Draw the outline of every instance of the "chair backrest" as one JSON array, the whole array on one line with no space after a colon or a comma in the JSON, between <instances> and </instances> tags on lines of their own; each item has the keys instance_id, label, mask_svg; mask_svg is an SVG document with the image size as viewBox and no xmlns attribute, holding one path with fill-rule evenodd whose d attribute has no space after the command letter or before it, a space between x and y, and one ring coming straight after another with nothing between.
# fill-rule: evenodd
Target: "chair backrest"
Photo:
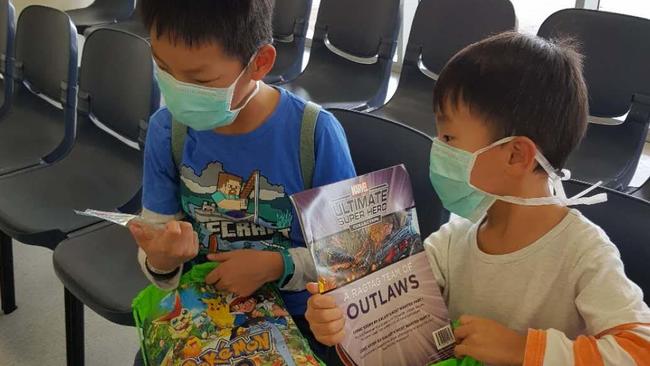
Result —
<instances>
[{"instance_id":1,"label":"chair backrest","mask_svg":"<svg viewBox=\"0 0 650 366\"><path fill-rule=\"evenodd\" d=\"M10 75L10 72L13 66L15 29L15 10L13 4L8 0L2 0L0 3L0 72L4 77L6 81ZM10 84L10 82L6 82L4 84Z\"/></svg>"},{"instance_id":2,"label":"chair backrest","mask_svg":"<svg viewBox=\"0 0 650 366\"><path fill-rule=\"evenodd\" d=\"M583 215L602 228L607 234L620 251L627 276L644 290L646 302L650 299L650 272L647 267L650 262L650 231L648 225L650 218L650 202L635 198L620 192L605 188L597 188L594 193L606 192L608 196L607 202L590 206L577 206ZM564 185L568 196L576 194L590 187L586 183L575 181L567 181Z\"/></svg>"},{"instance_id":3,"label":"chair backrest","mask_svg":"<svg viewBox=\"0 0 650 366\"><path fill-rule=\"evenodd\" d=\"M119 14L119 19L123 19L129 17L133 12L137 2L136 0L95 0L89 7L99 10L107 10L114 14Z\"/></svg>"},{"instance_id":4,"label":"chair backrest","mask_svg":"<svg viewBox=\"0 0 650 366\"><path fill-rule=\"evenodd\" d=\"M621 14L581 9L565 9L557 12L548 17L540 27L538 35L545 38L553 38L569 36L577 40L581 51L585 55L584 64L584 73L589 91L590 105L590 115L602 117L613 117L623 115L629 110L632 97L636 93L650 96L650 41L650 20Z\"/></svg>"},{"instance_id":5,"label":"chair backrest","mask_svg":"<svg viewBox=\"0 0 650 366\"><path fill-rule=\"evenodd\" d=\"M420 0L413 22L405 55L405 64L417 65L421 58L423 65L432 72L438 74L453 55L466 46L495 34L516 28L516 18L514 8L509 0Z\"/></svg>"},{"instance_id":6,"label":"chair backrest","mask_svg":"<svg viewBox=\"0 0 650 366\"><path fill-rule=\"evenodd\" d=\"M401 17L400 0L321 0L313 39L315 43L325 43L325 38L335 47L347 53L357 57L368 58L376 56L384 60L392 60L396 47L399 27L401 23Z\"/></svg>"},{"instance_id":7,"label":"chair backrest","mask_svg":"<svg viewBox=\"0 0 650 366\"><path fill-rule=\"evenodd\" d=\"M399 164L404 164L410 174L419 220L421 234L423 239L435 231L443 224L448 221L449 215L444 209L429 180L428 160L432 139L424 134L409 127L371 115L349 110L337 109L330 110L341 123L346 133L352 156L357 172L360 175Z\"/></svg>"},{"instance_id":8,"label":"chair backrest","mask_svg":"<svg viewBox=\"0 0 650 366\"><path fill-rule=\"evenodd\" d=\"M54 100L59 101L66 107L73 108L75 104L77 79L77 46L76 29L66 13L52 8L34 5L24 9L19 17L16 34L14 78L18 81L26 81L35 90Z\"/></svg>"},{"instance_id":9,"label":"chair backrest","mask_svg":"<svg viewBox=\"0 0 650 366\"><path fill-rule=\"evenodd\" d=\"M98 29L89 35L85 43L81 65L78 108L81 116L90 116L121 136L136 143L140 140L140 128L148 122L149 117L158 107L160 96L153 74L153 64L149 43L140 37L124 31L112 29Z\"/></svg>"},{"instance_id":10,"label":"chair backrest","mask_svg":"<svg viewBox=\"0 0 650 366\"><path fill-rule=\"evenodd\" d=\"M306 34L308 26L308 21L312 6L312 0L280 0L275 1L273 13L273 36L277 38L304 37Z\"/></svg>"}]
</instances>

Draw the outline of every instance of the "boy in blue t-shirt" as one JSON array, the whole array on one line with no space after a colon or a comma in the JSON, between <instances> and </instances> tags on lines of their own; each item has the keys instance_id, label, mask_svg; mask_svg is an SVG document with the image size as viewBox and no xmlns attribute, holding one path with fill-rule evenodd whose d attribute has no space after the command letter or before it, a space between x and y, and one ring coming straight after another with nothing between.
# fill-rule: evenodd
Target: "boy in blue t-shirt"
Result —
<instances>
[{"instance_id":1,"label":"boy in blue t-shirt","mask_svg":"<svg viewBox=\"0 0 650 366\"><path fill-rule=\"evenodd\" d=\"M129 227L139 246L139 260L146 276L155 284L164 289L176 288L185 262L218 261L221 265L206 277L206 282L241 296L248 296L269 281L277 283L289 311L305 335L310 336L304 317L308 295L303 284L316 275L288 196L306 188L301 165L301 128L306 102L286 91L266 85L261 81L273 66L276 55L272 42L271 14L272 0L179 1L143 0L141 5L144 21L151 33L151 43L158 82L167 105L152 116L149 124L144 157L143 215L148 222L165 225L163 230L135 223ZM320 186L356 176L343 129L332 114L322 110L317 117L313 142L314 158L312 186ZM172 130L181 125L185 133L181 159L174 161Z\"/></svg>"}]
</instances>

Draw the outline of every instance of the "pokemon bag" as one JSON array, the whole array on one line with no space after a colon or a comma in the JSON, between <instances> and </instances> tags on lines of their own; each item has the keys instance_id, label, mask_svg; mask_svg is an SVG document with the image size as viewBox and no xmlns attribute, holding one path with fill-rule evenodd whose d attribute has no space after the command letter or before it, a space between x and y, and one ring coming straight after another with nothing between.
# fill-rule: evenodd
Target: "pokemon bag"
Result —
<instances>
[{"instance_id":1,"label":"pokemon bag","mask_svg":"<svg viewBox=\"0 0 650 366\"><path fill-rule=\"evenodd\" d=\"M279 295L275 289L267 285L248 298L237 297L227 292L219 291L204 282L205 276L218 265L210 262L194 266L188 273L182 275L179 287L171 292L161 290L152 285L143 290L133 301L134 316L139 332L143 357L147 365L180 366L284 366L323 365L314 355L292 319L287 312Z\"/></svg>"}]
</instances>

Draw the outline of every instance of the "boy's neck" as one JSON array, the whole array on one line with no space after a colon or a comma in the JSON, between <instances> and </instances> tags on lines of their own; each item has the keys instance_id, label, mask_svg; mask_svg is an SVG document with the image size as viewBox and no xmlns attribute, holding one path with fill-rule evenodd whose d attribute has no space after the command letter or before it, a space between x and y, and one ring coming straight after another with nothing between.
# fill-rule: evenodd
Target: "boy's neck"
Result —
<instances>
[{"instance_id":1,"label":"boy's neck","mask_svg":"<svg viewBox=\"0 0 650 366\"><path fill-rule=\"evenodd\" d=\"M250 133L262 125L272 114L275 110L280 100L280 92L274 88L267 85L260 81L260 90L240 112L235 120L230 125L215 129L214 131L220 134L229 135L234 135Z\"/></svg>"},{"instance_id":2,"label":"boy's neck","mask_svg":"<svg viewBox=\"0 0 650 366\"><path fill-rule=\"evenodd\" d=\"M497 200L488 211L486 218L479 228L477 238L479 247L484 253L496 255L512 253L531 245L555 227L564 219L569 211L567 207L556 205L532 206L517 205ZM545 179L532 183L525 184L523 189L515 196L522 197L541 197L550 196L551 194Z\"/></svg>"}]
</instances>

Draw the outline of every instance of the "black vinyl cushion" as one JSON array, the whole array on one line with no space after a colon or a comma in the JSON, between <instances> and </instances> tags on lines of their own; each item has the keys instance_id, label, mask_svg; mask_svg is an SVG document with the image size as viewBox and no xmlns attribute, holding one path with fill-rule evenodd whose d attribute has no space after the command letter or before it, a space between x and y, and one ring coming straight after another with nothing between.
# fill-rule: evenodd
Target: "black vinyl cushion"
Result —
<instances>
[{"instance_id":1,"label":"black vinyl cushion","mask_svg":"<svg viewBox=\"0 0 650 366\"><path fill-rule=\"evenodd\" d=\"M341 123L345 131L355 166L359 175L401 164L405 165L410 176L418 214L421 236L425 238L440 227L444 223L448 221L449 215L444 209L429 181L429 164L428 160L432 139L424 134L404 125L359 112L337 109L330 110Z\"/></svg>"},{"instance_id":2,"label":"black vinyl cushion","mask_svg":"<svg viewBox=\"0 0 650 366\"><path fill-rule=\"evenodd\" d=\"M494 34L514 29L516 21L513 5L507 0L421 0L415 15L408 42L398 87L395 94L387 104L371 113L409 125L431 136L435 136L435 129L432 102L433 88L436 82L420 70L418 65L421 56L423 65L434 74L439 74L449 59L464 47Z\"/></svg>"},{"instance_id":3,"label":"black vinyl cushion","mask_svg":"<svg viewBox=\"0 0 650 366\"><path fill-rule=\"evenodd\" d=\"M80 122L78 140L69 156L60 162L49 167L21 174L0 178L0 192L12 192L0 195L0 228L11 236L25 243L43 245L53 248L60 240L61 236L44 237L37 235L55 229L65 234L97 222L95 219L76 215L73 210L91 208L103 210L114 210L128 201L139 189L141 183L142 165L140 152L120 142L83 118Z\"/></svg>"},{"instance_id":4,"label":"black vinyl cushion","mask_svg":"<svg viewBox=\"0 0 650 366\"><path fill-rule=\"evenodd\" d=\"M16 61L24 63L23 70L24 75L23 79L28 81L33 88L57 101L61 101L61 83L65 82L69 85L77 85L76 74L71 74L71 68L77 65L76 53L68 50L76 50L76 35L71 25L69 17L63 12L47 7L34 5L24 9L18 21L16 36ZM72 75L76 76L74 80L67 80Z\"/></svg>"},{"instance_id":5,"label":"black vinyl cushion","mask_svg":"<svg viewBox=\"0 0 650 366\"><path fill-rule=\"evenodd\" d=\"M112 23L128 18L133 13L135 0L95 0L90 6L83 8L75 9L67 11L73 22L77 26L79 33L83 34L83 32L87 27Z\"/></svg>"},{"instance_id":6,"label":"black vinyl cushion","mask_svg":"<svg viewBox=\"0 0 650 366\"><path fill-rule=\"evenodd\" d=\"M597 188L594 193L606 192L608 196L608 202L589 206L579 206L575 207L585 216L603 229L620 251L626 274L633 281L642 288L645 294L645 301L648 302L650 293L650 272L647 267L650 262L650 231L648 225L650 218L650 203L627 195L623 193L604 188ZM568 196L574 195L589 187L589 184L575 181L570 181L563 183Z\"/></svg>"},{"instance_id":7,"label":"black vinyl cushion","mask_svg":"<svg viewBox=\"0 0 650 366\"><path fill-rule=\"evenodd\" d=\"M24 86L16 87L11 108L7 114L0 122L0 175L11 171L40 163L41 158L54 150L63 138L64 130L64 112L43 99L31 93Z\"/></svg>"},{"instance_id":8,"label":"black vinyl cushion","mask_svg":"<svg viewBox=\"0 0 650 366\"><path fill-rule=\"evenodd\" d=\"M650 36L650 20L621 14L581 9L565 9L555 13L545 20L538 31L538 35L545 38L568 36L576 38L580 45L580 51L586 56L584 62L584 73L589 91L590 114L599 117L614 117L623 115L628 111L632 95L636 93L650 95L650 42L647 41Z\"/></svg>"},{"instance_id":9,"label":"black vinyl cushion","mask_svg":"<svg viewBox=\"0 0 650 366\"><path fill-rule=\"evenodd\" d=\"M387 104L382 107L371 112L372 114L408 125L430 136L435 136L435 117L433 111L433 89L435 84L434 80L428 77L415 67L410 66L402 68L399 85L395 93Z\"/></svg>"},{"instance_id":10,"label":"black vinyl cushion","mask_svg":"<svg viewBox=\"0 0 650 366\"><path fill-rule=\"evenodd\" d=\"M365 104L376 96L378 92L388 81L384 77L386 69L390 70L390 65L380 62L370 65L359 64L342 58L332 53L322 45L312 45L310 60L306 70L294 81L281 86L301 97L319 104L326 108L354 108Z\"/></svg>"},{"instance_id":11,"label":"black vinyl cushion","mask_svg":"<svg viewBox=\"0 0 650 366\"><path fill-rule=\"evenodd\" d=\"M319 9L314 37L315 41L322 41L325 34L333 45L342 50L359 57L372 57L381 52L379 48L381 40L396 40L397 27L402 19L398 18L400 0L322 0ZM386 58L393 56L387 53L379 55Z\"/></svg>"},{"instance_id":12,"label":"black vinyl cushion","mask_svg":"<svg viewBox=\"0 0 650 366\"><path fill-rule=\"evenodd\" d=\"M63 241L54 251L53 260L55 272L67 289L82 302L103 317L113 322L124 325L134 325L131 304L136 295L149 284L137 261L137 245L126 228L115 225L99 224L83 234Z\"/></svg>"}]
</instances>

